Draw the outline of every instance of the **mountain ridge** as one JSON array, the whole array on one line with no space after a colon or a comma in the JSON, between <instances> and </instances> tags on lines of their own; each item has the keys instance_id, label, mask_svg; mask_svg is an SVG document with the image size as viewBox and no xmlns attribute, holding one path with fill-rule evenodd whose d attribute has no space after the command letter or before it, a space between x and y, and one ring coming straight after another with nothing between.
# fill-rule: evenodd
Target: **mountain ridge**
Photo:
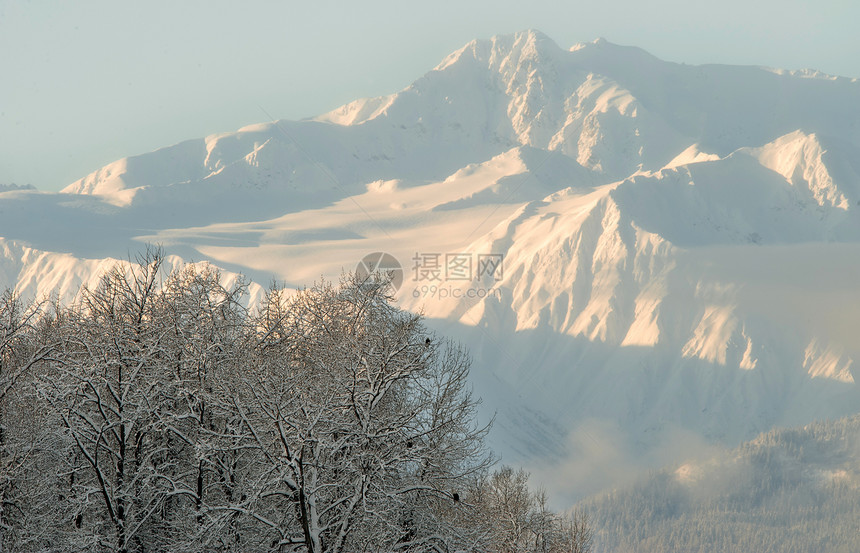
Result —
<instances>
[{"instance_id":1,"label":"mountain ridge","mask_svg":"<svg viewBox=\"0 0 860 553\"><path fill-rule=\"evenodd\" d=\"M599 475L608 457L622 466L658 466L698 444L733 445L777 424L800 424L857 411L855 361L860 353L850 337L860 318L860 219L860 81L752 67L693 66L664 62L639 49L598 40L565 50L537 31L471 41L399 93L355 101L314 119L256 124L118 160L53 194L24 190L0 191L0 283L34 296L70 295L110 263L155 242L183 260L207 261L263 284L274 279L295 288L351 270L367 252L387 251L400 261L405 279L397 297L403 307L424 312L435 327L459 338L473 350L475 389L486 398L485 417L498 412L495 445L506 461L526 463L559 480L558 497L579 497L598 483L612 486L614 474ZM599 451L588 451L579 438L596 428L616 440ZM469 263L471 274L447 278L445 260L452 256ZM478 275L481 255L503 258L502 272ZM569 465L580 456L588 479L570 478ZM428 279L424 262L436 262L439 279Z\"/></svg>"}]
</instances>

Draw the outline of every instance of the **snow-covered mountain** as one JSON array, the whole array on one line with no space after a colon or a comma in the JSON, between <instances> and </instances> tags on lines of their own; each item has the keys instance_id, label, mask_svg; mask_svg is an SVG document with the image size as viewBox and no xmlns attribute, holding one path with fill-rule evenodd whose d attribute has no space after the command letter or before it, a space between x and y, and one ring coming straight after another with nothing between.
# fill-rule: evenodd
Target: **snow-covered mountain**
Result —
<instances>
[{"instance_id":1,"label":"snow-covered mountain","mask_svg":"<svg viewBox=\"0 0 860 553\"><path fill-rule=\"evenodd\" d=\"M274 278L296 287L351 270L366 253L386 251L401 261L404 279L398 295L404 307L423 311L441 331L471 347L476 390L497 418L492 440L507 462L526 463L560 495L592 493L640 467L660 465L709 444L736 444L776 425L798 425L860 411L856 364L860 294L860 81L808 71L793 72L756 67L690 66L661 61L643 51L598 40L564 50L536 31L468 43L403 91L384 97L358 100L314 119L259 124L119 160L52 194L19 189L0 192L0 285L16 285L26 294L70 293L102 271L109 258L123 258L154 241L181 259L210 262L264 284Z\"/></svg>"}]
</instances>

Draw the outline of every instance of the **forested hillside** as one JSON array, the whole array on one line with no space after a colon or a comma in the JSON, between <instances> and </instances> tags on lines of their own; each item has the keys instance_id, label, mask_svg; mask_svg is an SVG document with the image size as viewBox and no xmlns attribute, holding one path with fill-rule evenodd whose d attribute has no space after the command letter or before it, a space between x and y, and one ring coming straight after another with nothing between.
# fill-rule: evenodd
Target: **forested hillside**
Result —
<instances>
[{"instance_id":1,"label":"forested hillside","mask_svg":"<svg viewBox=\"0 0 860 553\"><path fill-rule=\"evenodd\" d=\"M816 423L797 429L781 429L768 432L734 450L704 461L690 462L674 469L657 472L631 487L583 502L582 507L592 514L596 529L596 551L605 552L797 553L860 552L860 417L854 416L836 421Z\"/></svg>"}]
</instances>

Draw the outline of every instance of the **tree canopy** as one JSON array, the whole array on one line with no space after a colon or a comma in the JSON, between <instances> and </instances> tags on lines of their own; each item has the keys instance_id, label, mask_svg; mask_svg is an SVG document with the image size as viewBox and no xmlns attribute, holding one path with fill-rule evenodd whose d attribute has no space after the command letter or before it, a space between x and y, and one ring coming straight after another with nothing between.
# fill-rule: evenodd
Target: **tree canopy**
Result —
<instances>
[{"instance_id":1,"label":"tree canopy","mask_svg":"<svg viewBox=\"0 0 860 553\"><path fill-rule=\"evenodd\" d=\"M508 470L489 476L493 459L483 442L489 427L476 423L477 400L468 385L469 358L461 347L430 332L419 316L395 307L385 278L345 275L337 286L326 281L296 293L273 285L260 306L246 307L244 282L228 288L217 271L205 265L192 265L167 273L159 251L151 251L134 263L117 265L92 289L83 288L74 303L27 303L7 292L0 302L0 522L3 548L26 551L88 550L121 553L157 551L305 551L311 553L369 551L570 551L559 536L574 529L528 492L521 472L512 484ZM529 534L512 549L504 523L510 506L497 499L503 482L525 490Z\"/></svg>"}]
</instances>

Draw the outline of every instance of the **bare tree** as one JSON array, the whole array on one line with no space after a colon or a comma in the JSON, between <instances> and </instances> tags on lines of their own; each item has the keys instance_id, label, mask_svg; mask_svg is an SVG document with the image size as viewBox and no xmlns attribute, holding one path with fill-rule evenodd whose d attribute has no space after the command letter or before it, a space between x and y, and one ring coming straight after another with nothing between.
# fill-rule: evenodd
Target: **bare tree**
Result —
<instances>
[{"instance_id":1,"label":"bare tree","mask_svg":"<svg viewBox=\"0 0 860 553\"><path fill-rule=\"evenodd\" d=\"M170 371L175 383L175 395L169 409L159 413L160 423L169 430L164 439L172 458L180 460L183 468L172 475L174 479L185 481L183 487L193 490L193 509L189 511L188 496L169 499L163 516L172 518L179 532L171 545L189 551L202 547L207 535L212 536L209 515L215 506L233 503L239 495L242 453L228 437L235 435L232 429L238 422L235 414L212 408L220 399L212 400L213 393L223 393L217 383L225 382L226 393L230 395L232 386L227 381L237 375L235 367L243 367L248 360L245 351L247 333L248 313L242 302L248 286L241 280L229 289L223 285L220 273L211 267L189 265L170 274L159 297L165 315ZM234 524L218 526L217 540L221 549L242 546L234 540L238 532Z\"/></svg>"},{"instance_id":2,"label":"bare tree","mask_svg":"<svg viewBox=\"0 0 860 553\"><path fill-rule=\"evenodd\" d=\"M240 387L228 407L241 415L246 443L254 450L257 466L255 494L233 507L267 527L272 546L281 551L335 552L350 551L432 549L452 539L452 530L429 514L434 502L457 502L468 477L482 471L490 461L481 441L487 429L474 424L476 403L467 385L469 361L461 350L432 336L422 325L420 317L397 310L387 295L385 281L361 281L349 276L337 288L324 283L286 300L282 290L271 290L258 319L253 372L239 379Z\"/></svg>"},{"instance_id":3,"label":"bare tree","mask_svg":"<svg viewBox=\"0 0 860 553\"><path fill-rule=\"evenodd\" d=\"M49 406L58 416L68 440L67 465L61 472L67 475L68 503L64 511L72 520L67 539L76 546L121 553L142 549L144 543L157 542L159 533L169 532L158 515L170 498L180 496L194 497L194 492L179 475L185 470L171 455L165 435L172 430L163 426L160 413L171 410L177 384L169 372L170 350L158 300L159 272L163 257L156 251L141 257L139 265L117 266L106 274L95 289L82 291L80 302L63 311L57 328L60 359L53 372L44 375L41 391Z\"/></svg>"},{"instance_id":4,"label":"bare tree","mask_svg":"<svg viewBox=\"0 0 860 553\"><path fill-rule=\"evenodd\" d=\"M528 491L526 473L505 468L487 477L492 460L483 443L488 427L476 424L477 404L468 385L469 358L461 348L428 332L420 317L394 307L386 280L378 275L364 281L349 275L337 286L326 283L295 293L273 286L253 317L242 304L246 285L225 287L218 272L207 266L188 266L164 276L160 251L148 251L137 264L117 265L92 289L84 289L75 303L35 313L10 300L0 312L5 318L14 307L15 338L4 341L0 379L23 374L9 390L31 390L0 406L40 419L28 449L17 436L15 451L26 451L3 497L39 497L16 519L4 518L4 543L26 551L85 550L133 553L152 551L300 551L304 552L411 551L587 552L588 522L582 517L568 521L547 509L545 495Z\"/></svg>"},{"instance_id":5,"label":"bare tree","mask_svg":"<svg viewBox=\"0 0 860 553\"><path fill-rule=\"evenodd\" d=\"M31 386L37 365L49 359L55 345L40 339L39 325L45 302L24 302L10 289L0 294L0 549L16 549L38 538L41 533L30 521L46 499L46 481L35 469L39 464L36 459L45 445L49 432L45 425L45 418L35 404Z\"/></svg>"},{"instance_id":6,"label":"bare tree","mask_svg":"<svg viewBox=\"0 0 860 553\"><path fill-rule=\"evenodd\" d=\"M560 547L559 551L563 553L589 553L592 549L594 531L591 525L589 517L586 512L579 510L574 510L569 516L560 518Z\"/></svg>"},{"instance_id":7,"label":"bare tree","mask_svg":"<svg viewBox=\"0 0 860 553\"><path fill-rule=\"evenodd\" d=\"M472 493L471 499L482 516L479 523L486 526L486 538L482 545L482 550L497 553L588 553L591 549L592 533L586 514L576 511L568 517L554 513L548 508L546 494L543 490L531 491L528 485L529 474L522 469L515 470L510 467L502 467L486 478L479 481Z\"/></svg>"}]
</instances>

